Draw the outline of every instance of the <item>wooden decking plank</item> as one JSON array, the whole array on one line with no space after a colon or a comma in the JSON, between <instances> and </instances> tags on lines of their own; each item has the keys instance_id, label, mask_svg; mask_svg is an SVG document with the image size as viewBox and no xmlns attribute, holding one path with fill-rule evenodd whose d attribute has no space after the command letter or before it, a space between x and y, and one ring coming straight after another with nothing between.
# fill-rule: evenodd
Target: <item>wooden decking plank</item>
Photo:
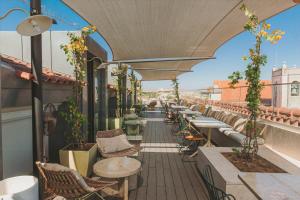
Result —
<instances>
[{"instance_id":1,"label":"wooden decking plank","mask_svg":"<svg viewBox=\"0 0 300 200\"><path fill-rule=\"evenodd\" d=\"M188 175L191 181L191 185L193 188L196 195L198 199L207 199L207 196L203 193L204 189L202 185L200 183L200 177L196 172L195 174L194 165L193 163L184 163L184 165L187 170Z\"/></svg>"},{"instance_id":2,"label":"wooden decking plank","mask_svg":"<svg viewBox=\"0 0 300 200\"><path fill-rule=\"evenodd\" d=\"M149 167L148 186L147 184L147 200L156 200L156 191L157 187L156 189L157 184L156 179L156 172L155 168Z\"/></svg>"},{"instance_id":3,"label":"wooden decking plank","mask_svg":"<svg viewBox=\"0 0 300 200\"><path fill-rule=\"evenodd\" d=\"M191 186L191 182L188 175L185 167L184 166L180 156L177 154L175 157L175 159L179 172L183 185L188 200L197 200L196 194Z\"/></svg>"},{"instance_id":4,"label":"wooden decking plank","mask_svg":"<svg viewBox=\"0 0 300 200\"><path fill-rule=\"evenodd\" d=\"M164 171L165 184L166 188L165 187L166 191L166 194L167 200L177 200L175 199L181 200L176 197L175 189L176 191L172 175L170 170L165 170L167 171Z\"/></svg>"},{"instance_id":5,"label":"wooden decking plank","mask_svg":"<svg viewBox=\"0 0 300 200\"><path fill-rule=\"evenodd\" d=\"M183 163L179 154L175 152L170 152L170 150L174 150L174 147L165 147L169 143L175 143L176 139L171 132L172 126L165 123L161 120L158 119L164 116L159 113L149 113L146 115L150 118L155 118L155 120L148 121L143 134L143 142L148 144L153 150L157 150L157 152L141 152L137 159L142 160L142 170L141 175L143 182L137 190L130 192L129 200L198 200L207 199L204 195L199 176L194 174L196 172L192 163Z\"/></svg>"},{"instance_id":6,"label":"wooden decking plank","mask_svg":"<svg viewBox=\"0 0 300 200\"><path fill-rule=\"evenodd\" d=\"M184 200L186 200L187 199L183 185L183 184L180 177L179 171L175 162L175 157L174 153L168 153L168 157L170 165L170 168L174 183L175 187L175 191L177 199Z\"/></svg>"},{"instance_id":7,"label":"wooden decking plank","mask_svg":"<svg viewBox=\"0 0 300 200\"><path fill-rule=\"evenodd\" d=\"M147 195L147 187L145 186L141 187L138 188L136 200L146 200L147 198L146 193Z\"/></svg>"}]
</instances>

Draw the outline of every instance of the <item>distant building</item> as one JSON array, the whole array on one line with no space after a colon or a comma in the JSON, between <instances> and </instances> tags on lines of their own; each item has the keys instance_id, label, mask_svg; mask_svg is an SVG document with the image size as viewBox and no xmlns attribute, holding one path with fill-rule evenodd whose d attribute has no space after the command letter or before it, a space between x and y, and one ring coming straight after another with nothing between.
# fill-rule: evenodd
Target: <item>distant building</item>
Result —
<instances>
[{"instance_id":1,"label":"distant building","mask_svg":"<svg viewBox=\"0 0 300 200\"><path fill-rule=\"evenodd\" d=\"M272 83L274 84L272 90L273 88L273 103L272 101L273 106L278 107L295 108L299 108L300 106L300 68L293 67L291 68L284 65L280 68L274 68L272 72Z\"/></svg>"},{"instance_id":2,"label":"distant building","mask_svg":"<svg viewBox=\"0 0 300 200\"><path fill-rule=\"evenodd\" d=\"M239 81L239 83L235 85L235 88L231 88L230 85L230 80L214 80L213 83L213 87L210 87L206 89L200 91L200 96L201 94L202 99L213 100L227 102L242 103L246 101L247 88L246 81L244 80ZM264 87L261 93L261 101L262 101L264 105L270 105L272 100L272 88L269 86L265 86L267 87ZM272 81L268 80L262 80L261 82L265 85L270 85Z\"/></svg>"}]
</instances>

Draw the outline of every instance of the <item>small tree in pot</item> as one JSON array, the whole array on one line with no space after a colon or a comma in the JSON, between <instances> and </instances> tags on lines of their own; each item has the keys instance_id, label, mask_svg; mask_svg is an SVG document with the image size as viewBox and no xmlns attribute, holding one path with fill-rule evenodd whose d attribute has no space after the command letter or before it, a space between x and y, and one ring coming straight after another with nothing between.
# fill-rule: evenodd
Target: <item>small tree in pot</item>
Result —
<instances>
[{"instance_id":1,"label":"small tree in pot","mask_svg":"<svg viewBox=\"0 0 300 200\"><path fill-rule=\"evenodd\" d=\"M67 56L67 60L74 68L73 72L75 79L73 87L73 96L67 100L67 110L60 113L66 123L68 127L65 132L65 136L70 144L61 150L60 151L60 162L64 165L77 170L84 176L90 175L92 171L91 169L91 165L94 161L96 159L97 147L95 144L86 144L86 133L83 127L86 120L86 116L82 113L81 109L82 105L82 94L83 88L85 84L86 70L86 53L88 49L86 45L86 39L88 35L95 32L96 28L93 26L87 26L82 29L80 34L78 36L76 33L70 32L67 34L70 40L68 44L61 45L61 48ZM68 153L72 150L72 154Z\"/></svg>"},{"instance_id":2,"label":"small tree in pot","mask_svg":"<svg viewBox=\"0 0 300 200\"><path fill-rule=\"evenodd\" d=\"M245 78L248 87L247 92L246 99L247 103L247 107L250 112L249 120L246 125L246 138L243 143L241 150L236 150L241 157L247 160L252 160L258 151L258 144L257 139L259 131L257 125L257 118L259 113L259 109L261 94L262 88L263 90L263 85L260 80L261 70L262 66L266 65L267 61L267 56L261 53L261 46L264 41L268 41L275 45L281 38L284 32L280 30L275 30L271 31L271 25L264 21L260 22L257 16L250 12L245 5L241 5L241 9L245 14L249 21L245 24L244 29L252 34L255 38L255 43L254 48L249 48L249 55L243 57L243 60L248 61L247 68L245 71ZM237 71L227 78L231 79L231 87L234 87L242 78L242 74Z\"/></svg>"}]
</instances>

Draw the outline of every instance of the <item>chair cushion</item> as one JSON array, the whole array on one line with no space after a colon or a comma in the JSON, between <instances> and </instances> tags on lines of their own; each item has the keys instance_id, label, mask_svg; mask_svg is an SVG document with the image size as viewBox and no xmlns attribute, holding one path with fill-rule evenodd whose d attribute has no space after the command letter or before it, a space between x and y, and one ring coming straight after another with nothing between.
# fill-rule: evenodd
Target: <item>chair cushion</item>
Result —
<instances>
[{"instance_id":1,"label":"chair cushion","mask_svg":"<svg viewBox=\"0 0 300 200\"><path fill-rule=\"evenodd\" d=\"M210 114L212 111L211 107L207 107L209 108L206 108L205 113L204 111L203 116L210 116Z\"/></svg>"},{"instance_id":2,"label":"chair cushion","mask_svg":"<svg viewBox=\"0 0 300 200\"><path fill-rule=\"evenodd\" d=\"M243 126L244 125L246 124L247 119L241 118L237 120L233 126L233 129L239 131L236 129L241 129Z\"/></svg>"},{"instance_id":3,"label":"chair cushion","mask_svg":"<svg viewBox=\"0 0 300 200\"><path fill-rule=\"evenodd\" d=\"M101 151L101 154L104 158L119 157L127 156L131 156L139 152L142 148L141 146L140 148L140 144L137 144L135 145L131 148L121 151L110 153L102 153Z\"/></svg>"},{"instance_id":4,"label":"chair cushion","mask_svg":"<svg viewBox=\"0 0 300 200\"><path fill-rule=\"evenodd\" d=\"M95 137L100 138L108 138L118 136L124 134L123 130L121 129L111 129L113 130L98 131L97 132L97 136Z\"/></svg>"},{"instance_id":5,"label":"chair cushion","mask_svg":"<svg viewBox=\"0 0 300 200\"><path fill-rule=\"evenodd\" d=\"M242 134L237 132L232 132L234 133L229 134L228 137L232 138L232 139L241 144L242 144L246 137L246 136Z\"/></svg>"},{"instance_id":6,"label":"chair cushion","mask_svg":"<svg viewBox=\"0 0 300 200\"><path fill-rule=\"evenodd\" d=\"M232 125L230 124L231 120L236 116L232 114L227 114L229 115L225 115L227 116L225 117L223 122L229 125Z\"/></svg>"},{"instance_id":7,"label":"chair cushion","mask_svg":"<svg viewBox=\"0 0 300 200\"><path fill-rule=\"evenodd\" d=\"M226 132L224 131L234 130L232 128L228 127L222 127L218 129L220 132Z\"/></svg>"},{"instance_id":8,"label":"chair cushion","mask_svg":"<svg viewBox=\"0 0 300 200\"><path fill-rule=\"evenodd\" d=\"M59 164L55 163L45 163L41 165L43 166L42 167L47 170L51 171L60 172L71 172L77 180L81 187L85 189L86 191L93 192L95 191L95 188L91 187L88 186L81 175L76 171L74 170Z\"/></svg>"},{"instance_id":9,"label":"chair cushion","mask_svg":"<svg viewBox=\"0 0 300 200\"><path fill-rule=\"evenodd\" d=\"M234 130L225 130L223 133L228 136L231 134L235 133L239 133L240 135L240 133Z\"/></svg>"},{"instance_id":10,"label":"chair cushion","mask_svg":"<svg viewBox=\"0 0 300 200\"><path fill-rule=\"evenodd\" d=\"M231 124L232 128L237 121L238 120L240 119L240 116L236 115L233 115L233 117L230 121L229 124L230 126Z\"/></svg>"},{"instance_id":11,"label":"chair cushion","mask_svg":"<svg viewBox=\"0 0 300 200\"><path fill-rule=\"evenodd\" d=\"M99 150L104 153L111 153L124 150L132 147L134 146L129 143L125 134L123 134L121 135L109 138L98 138L96 139L98 146Z\"/></svg>"}]
</instances>

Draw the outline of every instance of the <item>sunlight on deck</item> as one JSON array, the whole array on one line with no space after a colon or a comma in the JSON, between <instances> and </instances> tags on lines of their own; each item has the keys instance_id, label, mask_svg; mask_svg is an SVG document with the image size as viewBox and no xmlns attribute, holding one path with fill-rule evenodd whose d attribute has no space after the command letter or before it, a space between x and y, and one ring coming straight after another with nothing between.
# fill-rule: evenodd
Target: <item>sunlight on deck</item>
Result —
<instances>
[{"instance_id":1,"label":"sunlight on deck","mask_svg":"<svg viewBox=\"0 0 300 200\"><path fill-rule=\"evenodd\" d=\"M141 145L143 148L141 152L149 152L156 153L154 152L165 153L177 153L179 152L176 143L142 143Z\"/></svg>"}]
</instances>

